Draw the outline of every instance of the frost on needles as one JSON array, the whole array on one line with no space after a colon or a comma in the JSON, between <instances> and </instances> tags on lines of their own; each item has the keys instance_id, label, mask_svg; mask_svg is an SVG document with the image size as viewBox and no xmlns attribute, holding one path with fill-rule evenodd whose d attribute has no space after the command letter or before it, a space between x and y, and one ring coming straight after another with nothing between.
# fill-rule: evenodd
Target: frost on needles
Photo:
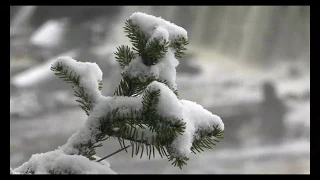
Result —
<instances>
[{"instance_id":1,"label":"frost on needles","mask_svg":"<svg viewBox=\"0 0 320 180\"><path fill-rule=\"evenodd\" d=\"M122 78L112 97L101 96L102 82L102 72L96 63L79 62L69 57L58 58L51 68L58 77L71 84L74 90L74 94L78 99L79 105L87 114L88 118L84 126L69 138L66 144L54 151L43 154L33 155L30 160L14 170L9 171L20 173L114 173L106 161L100 161L96 155L95 148L102 146L101 142L111 137L117 138L121 147L127 146L125 142L130 142L132 156L137 155L141 157L145 154L150 158L155 156L156 151L162 157L167 157L173 165L182 168L189 159L190 154L200 152L207 148L211 148L223 136L224 125L220 117L211 113L198 104L187 100L179 99L176 81L176 68L179 63L177 59L182 57L188 43L187 33L185 29L163 19L142 13L134 13L126 20L124 30L133 46L119 46L114 56L122 69Z\"/></svg>"}]
</instances>

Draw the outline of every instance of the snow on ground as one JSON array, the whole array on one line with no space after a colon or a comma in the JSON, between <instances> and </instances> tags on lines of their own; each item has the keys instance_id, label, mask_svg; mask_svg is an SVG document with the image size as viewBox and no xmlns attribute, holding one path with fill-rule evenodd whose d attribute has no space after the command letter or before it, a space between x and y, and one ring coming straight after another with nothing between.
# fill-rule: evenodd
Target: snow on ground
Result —
<instances>
[{"instance_id":1,"label":"snow on ground","mask_svg":"<svg viewBox=\"0 0 320 180\"><path fill-rule=\"evenodd\" d=\"M154 173L167 174L177 173L184 174L197 174L201 173L210 174L217 174L224 173L228 174L261 173L310 173L310 142L304 141L294 141L288 142L280 146L258 146L233 149L225 149L227 148L208 150L197 155L192 155L187 165L181 170L177 168L173 168L168 161L164 157L163 159L158 155L150 160L144 156L141 160L139 155L131 159L131 151L129 147L128 153L122 152L109 158L109 161L113 169L120 174L124 173L143 174L150 174ZM101 148L98 153L103 154ZM109 145L107 141L105 145ZM109 144L113 144L111 141Z\"/></svg>"},{"instance_id":2,"label":"snow on ground","mask_svg":"<svg viewBox=\"0 0 320 180\"><path fill-rule=\"evenodd\" d=\"M66 143L67 139L77 130L82 127L86 119L85 113L78 107L74 109L69 109L64 111L47 113L40 116L35 117L31 119L27 119L23 118L16 121L12 116L10 119L10 165L14 168L19 165L26 161L30 158L32 154L38 153L42 153L53 150L62 145Z\"/></svg>"},{"instance_id":3,"label":"snow on ground","mask_svg":"<svg viewBox=\"0 0 320 180\"><path fill-rule=\"evenodd\" d=\"M82 126L86 119L86 114L78 107L74 109L70 109L66 111L59 112L52 112L26 121L22 120L16 121L12 118L10 122L10 129L17 131L18 132L11 132L11 138L15 140L15 137L22 137L30 139L40 137L44 135L54 135L58 132L62 134L69 134L73 131ZM24 135L24 131L28 129L31 131ZM54 116L58 113L61 114L56 117Z\"/></svg>"},{"instance_id":4,"label":"snow on ground","mask_svg":"<svg viewBox=\"0 0 320 180\"><path fill-rule=\"evenodd\" d=\"M19 167L12 171L23 173L28 172L31 168L34 172L34 174L49 174L50 171L54 170L54 173L59 174L65 174L67 170L72 174L117 174L110 168L110 164L106 161L104 163L100 162L91 161L87 158L83 156L79 155L67 155L60 149L55 149L57 150L32 155L29 161L24 163Z\"/></svg>"},{"instance_id":5,"label":"snow on ground","mask_svg":"<svg viewBox=\"0 0 320 180\"><path fill-rule=\"evenodd\" d=\"M310 137L310 100L308 101L304 101L292 102L287 103L289 107L289 110L285 117L284 122L286 124L287 130L287 134L289 137L296 136Z\"/></svg>"},{"instance_id":6,"label":"snow on ground","mask_svg":"<svg viewBox=\"0 0 320 180\"><path fill-rule=\"evenodd\" d=\"M10 115L20 117L30 118L44 114L48 112L46 111L53 109L60 108L78 107L78 103L74 100L78 99L74 95L70 86L70 90L57 90L52 92L51 96L48 96L40 91L40 92L36 90L20 91L18 93L14 93L10 95Z\"/></svg>"},{"instance_id":7,"label":"snow on ground","mask_svg":"<svg viewBox=\"0 0 320 180\"><path fill-rule=\"evenodd\" d=\"M304 77L294 80L285 80L278 82L278 88L279 94L280 96L284 96L290 93L292 93L300 95L309 91L310 93L310 75L305 75Z\"/></svg>"},{"instance_id":8,"label":"snow on ground","mask_svg":"<svg viewBox=\"0 0 320 180\"><path fill-rule=\"evenodd\" d=\"M139 160L139 157L131 158L131 152L127 154L123 152L108 158L113 170L120 173L310 173L310 139L305 139L300 141L288 142L280 146L260 146L247 148L229 149L221 147L217 143L218 149L208 150L198 155L192 156L188 164L182 171L177 168L173 168L167 160L158 158L149 160L145 157ZM185 76L177 75L177 81L180 97L192 100L207 107L214 105L218 106L223 105L242 103L245 101L257 101L261 99L261 94L259 88L263 74L258 72L241 72L244 68L229 61L212 61L199 59L200 64L205 69L200 76ZM76 108L56 113L52 112L40 117L33 118L26 121L22 120L18 122L11 119L10 134L10 164L13 169L30 158L32 154L53 150L57 147L63 145L72 134L81 127L86 119L84 112L80 108ZM296 86L297 81L284 81L285 78L279 78L277 85L279 85L280 92L295 92L302 88L306 87L307 81L302 78L300 82L300 86ZM293 109L291 117L298 117L293 113L298 113L300 117L309 117L308 122L310 126L310 101L307 101L302 103L290 102ZM115 151L120 147L116 140L110 139L105 142L103 147L98 149L98 155L102 157ZM231 87L228 91L226 87ZM291 121L300 121L296 119Z\"/></svg>"},{"instance_id":9,"label":"snow on ground","mask_svg":"<svg viewBox=\"0 0 320 180\"><path fill-rule=\"evenodd\" d=\"M198 76L182 75L177 74L177 81L179 93L182 98L186 97L199 103L206 107L216 106L218 107L223 106L242 105L259 102L264 98L261 89L263 81L267 80L271 80L275 82L276 89L280 98L283 99L289 94L301 95L310 91L310 74L308 68L298 63L286 62L280 64L271 70L257 70L257 68L248 68L246 64L238 63L224 57L219 56L213 53L207 55L205 50L204 52L193 60L201 67L202 71ZM307 117L307 122L311 112L307 110L310 105L310 100L300 105L296 103L289 102L288 106L296 112L296 110L303 109L305 113L304 116ZM295 66L300 68L301 76L294 79L289 77L288 76L288 67ZM300 106L294 109L292 106ZM200 93L192 93L194 92L202 92ZM297 121L296 117L293 121Z\"/></svg>"},{"instance_id":10,"label":"snow on ground","mask_svg":"<svg viewBox=\"0 0 320 180\"><path fill-rule=\"evenodd\" d=\"M10 115L16 114L20 116L29 117L35 116L34 115L34 114L42 111L43 110L42 106L40 106L38 102L38 98L35 93L31 92L27 92L16 96L10 97Z\"/></svg>"},{"instance_id":11,"label":"snow on ground","mask_svg":"<svg viewBox=\"0 0 320 180\"><path fill-rule=\"evenodd\" d=\"M196 56L194 60L201 68L201 73L195 76L191 75L187 75L177 74L177 81L179 93L182 98L187 97L192 100L196 101L205 107L237 104L245 102L256 102L261 100L262 96L259 85L261 84L261 75L254 75L255 71L244 73L243 70L245 66L215 54L211 54L199 53L203 55ZM192 92L202 92L200 93L194 93ZM210 96L210 98L206 97Z\"/></svg>"},{"instance_id":12,"label":"snow on ground","mask_svg":"<svg viewBox=\"0 0 320 180\"><path fill-rule=\"evenodd\" d=\"M310 172L310 142L306 141L295 141L288 142L281 146L266 146L232 149L225 149L217 144L218 149L209 150L197 155L192 155L188 165L182 170L172 167L166 158L161 159L158 155L150 160L145 155L141 160L139 156L131 158L131 151L129 147L129 153L122 152L108 158L113 170L120 174L125 173L297 173ZM11 121L10 134L10 164L12 168L15 168L30 158L32 154L50 151L64 144L70 136L78 129L83 126L86 116L80 108L76 108L57 113L52 113L48 115L30 120L17 122ZM98 156L103 157L112 153L120 148L118 141L114 139L110 139L105 142L103 147L98 148ZM244 165L244 160L248 160L245 168Z\"/></svg>"},{"instance_id":13,"label":"snow on ground","mask_svg":"<svg viewBox=\"0 0 320 180\"><path fill-rule=\"evenodd\" d=\"M73 57L77 55L78 52L75 50L71 50L73 51L66 52L50 59L39 65L31 68L16 75L10 80L12 84L19 88L26 88L34 86L38 84L54 77L54 73L50 70L51 64L55 61L57 57L64 56L69 56Z\"/></svg>"},{"instance_id":14,"label":"snow on ground","mask_svg":"<svg viewBox=\"0 0 320 180\"><path fill-rule=\"evenodd\" d=\"M34 32L30 38L30 42L35 45L42 47L50 48L58 46L61 42L66 30L67 22L67 21L63 19L61 20L49 20L47 21Z\"/></svg>"}]
</instances>

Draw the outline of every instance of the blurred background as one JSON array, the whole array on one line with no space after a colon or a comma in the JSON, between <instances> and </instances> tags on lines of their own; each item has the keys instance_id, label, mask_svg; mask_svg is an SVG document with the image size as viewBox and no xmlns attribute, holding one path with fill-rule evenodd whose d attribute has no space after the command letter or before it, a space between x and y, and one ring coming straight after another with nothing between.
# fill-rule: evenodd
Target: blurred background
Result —
<instances>
[{"instance_id":1,"label":"blurred background","mask_svg":"<svg viewBox=\"0 0 320 180\"><path fill-rule=\"evenodd\" d=\"M32 154L50 151L66 143L69 137L85 123L86 116L76 102L71 87L53 75L50 66L55 57L67 55L84 62L89 61L98 63L103 72L104 85L102 94L111 96L120 79L120 68L114 58L116 47L123 44L131 45L123 32L124 22L131 14L138 11L161 17L187 29L190 43L187 47L187 51L177 68L177 81L180 98L195 101L222 118L225 125L225 137L215 148L196 155L192 155L188 165L181 170L172 166L170 162L158 156L154 159L135 157L131 159L131 153L122 152L108 158L112 169L119 173L203 173L216 174L221 173L234 174L297 173L310 173L310 6L305 6L94 6L10 6L10 167L16 168L29 159ZM103 157L119 149L118 140L108 139L98 151L98 156Z\"/></svg>"}]
</instances>

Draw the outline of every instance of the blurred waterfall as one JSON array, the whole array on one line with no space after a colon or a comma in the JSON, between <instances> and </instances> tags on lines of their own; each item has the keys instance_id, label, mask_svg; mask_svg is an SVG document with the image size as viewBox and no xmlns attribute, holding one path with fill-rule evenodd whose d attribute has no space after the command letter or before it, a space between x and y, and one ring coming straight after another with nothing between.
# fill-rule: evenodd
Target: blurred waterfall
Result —
<instances>
[{"instance_id":1,"label":"blurred waterfall","mask_svg":"<svg viewBox=\"0 0 320 180\"><path fill-rule=\"evenodd\" d=\"M21 32L21 29L26 28L30 19L33 14L33 13L36 9L36 6L23 6L18 9L10 23L10 36L15 34L19 32L19 29Z\"/></svg>"},{"instance_id":2,"label":"blurred waterfall","mask_svg":"<svg viewBox=\"0 0 320 180\"><path fill-rule=\"evenodd\" d=\"M187 30L190 42L190 46L204 48L210 51L218 53L238 61L257 63L263 65L270 65L279 60L303 60L309 61L310 51L310 6L156 6L158 7L147 6L139 7L129 6L123 7L123 11L126 15L130 15L134 12L139 11L162 17L183 27Z\"/></svg>"}]
</instances>

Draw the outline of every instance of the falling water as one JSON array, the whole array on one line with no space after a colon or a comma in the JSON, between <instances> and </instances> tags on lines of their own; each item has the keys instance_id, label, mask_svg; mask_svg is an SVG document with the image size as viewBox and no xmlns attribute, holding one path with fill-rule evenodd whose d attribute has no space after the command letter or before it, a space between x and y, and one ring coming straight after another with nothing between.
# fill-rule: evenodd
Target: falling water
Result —
<instances>
[{"instance_id":1,"label":"falling water","mask_svg":"<svg viewBox=\"0 0 320 180\"><path fill-rule=\"evenodd\" d=\"M10 23L10 35L12 35L16 33L18 31L22 29L20 28L26 28L27 24L28 24L29 20L36 8L36 6L22 6L24 7L20 7L20 8L16 14L13 18L13 19Z\"/></svg>"},{"instance_id":2,"label":"falling water","mask_svg":"<svg viewBox=\"0 0 320 180\"><path fill-rule=\"evenodd\" d=\"M27 22L28 21L28 17L29 19L36 8L36 6L23 6L25 7L21 7L16 14L11 23L10 23L12 27L18 27Z\"/></svg>"}]
</instances>

